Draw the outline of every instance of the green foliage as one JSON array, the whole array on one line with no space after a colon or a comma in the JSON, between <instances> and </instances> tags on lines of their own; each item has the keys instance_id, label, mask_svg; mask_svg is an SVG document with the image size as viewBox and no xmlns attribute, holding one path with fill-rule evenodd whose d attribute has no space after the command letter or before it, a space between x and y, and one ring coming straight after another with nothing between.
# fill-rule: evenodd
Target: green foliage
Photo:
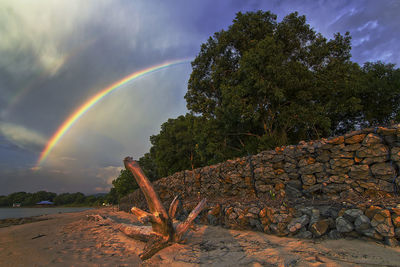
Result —
<instances>
[{"instance_id":1,"label":"green foliage","mask_svg":"<svg viewBox=\"0 0 400 267\"><path fill-rule=\"evenodd\" d=\"M131 172L125 169L121 170L120 174L117 179L116 179L112 181L113 187L115 191L114 190L112 193L110 189L110 193L118 195L117 196L118 200L137 189L139 187L138 186ZM114 195L109 196L114 198Z\"/></svg>"},{"instance_id":2,"label":"green foliage","mask_svg":"<svg viewBox=\"0 0 400 267\"><path fill-rule=\"evenodd\" d=\"M189 114L179 117L175 119L170 119L161 125L161 130L159 134L150 137L150 139L152 146L150 153L155 163L158 177L164 177L180 170L191 169L198 166L198 158L196 154L197 150L194 129L197 118Z\"/></svg>"},{"instance_id":3,"label":"green foliage","mask_svg":"<svg viewBox=\"0 0 400 267\"><path fill-rule=\"evenodd\" d=\"M79 192L78 192L74 194L74 204L84 203L85 201L85 195L83 193Z\"/></svg>"},{"instance_id":4,"label":"green foliage","mask_svg":"<svg viewBox=\"0 0 400 267\"><path fill-rule=\"evenodd\" d=\"M364 108L362 114L363 124L368 125L388 124L391 122L400 122L400 69L395 69L395 64L386 64L379 61L375 63L368 62L364 64L362 70L364 74L361 97L361 103Z\"/></svg>"},{"instance_id":5,"label":"green foliage","mask_svg":"<svg viewBox=\"0 0 400 267\"><path fill-rule=\"evenodd\" d=\"M8 200L7 202L10 207L13 203L23 203L27 197L28 198L31 194L30 193L22 192L16 192L9 195L8 196Z\"/></svg>"},{"instance_id":6,"label":"green foliage","mask_svg":"<svg viewBox=\"0 0 400 267\"><path fill-rule=\"evenodd\" d=\"M11 203L10 205L9 200L7 196L0 196L0 207L12 206L11 205L13 204Z\"/></svg>"},{"instance_id":7,"label":"green foliage","mask_svg":"<svg viewBox=\"0 0 400 267\"><path fill-rule=\"evenodd\" d=\"M71 204L75 202L75 198L73 194L69 193L63 193L55 197L54 201L56 205L64 205Z\"/></svg>"},{"instance_id":8,"label":"green foliage","mask_svg":"<svg viewBox=\"0 0 400 267\"><path fill-rule=\"evenodd\" d=\"M112 187L107 195L105 199L105 202L109 204L118 204L118 195L115 188L113 187Z\"/></svg>"},{"instance_id":9,"label":"green foliage","mask_svg":"<svg viewBox=\"0 0 400 267\"><path fill-rule=\"evenodd\" d=\"M347 97L353 92L353 76L359 73L358 66L350 62L350 37L348 33L343 36L338 33L335 38L329 41L320 34L315 32L306 22L305 16L299 16L296 12L288 15L280 22L276 22L276 15L269 12L259 12L239 13L227 31L218 32L203 45L199 54L192 63L193 71L190 77L186 97L188 109L205 117L214 119L219 124L218 133L224 140L222 148L228 156L244 155L288 143L295 143L303 139L313 139L328 135L335 131L345 117L360 109L359 100Z\"/></svg>"},{"instance_id":10,"label":"green foliage","mask_svg":"<svg viewBox=\"0 0 400 267\"><path fill-rule=\"evenodd\" d=\"M31 206L41 201L47 200L48 201L53 201L57 194L55 193L43 191L39 191L35 193L26 193L23 202L20 203L24 206Z\"/></svg>"},{"instance_id":11,"label":"green foliage","mask_svg":"<svg viewBox=\"0 0 400 267\"><path fill-rule=\"evenodd\" d=\"M82 193L64 193L57 195L56 193L43 191L39 191L35 193L18 192L10 194L7 196L0 196L0 206L4 206L9 207L13 205L13 203L21 203L22 206L35 206L37 202L44 201L50 201L55 203L55 205L66 205L91 206L95 205L97 206L102 204L104 200L102 196L86 196Z\"/></svg>"},{"instance_id":12,"label":"green foliage","mask_svg":"<svg viewBox=\"0 0 400 267\"><path fill-rule=\"evenodd\" d=\"M79 206L84 205L90 205L88 206L97 205L101 205L102 203L103 198L100 196L86 196L82 193L80 192L76 192L78 193L63 193L59 195L57 195L54 199L54 203L57 205Z\"/></svg>"},{"instance_id":13,"label":"green foliage","mask_svg":"<svg viewBox=\"0 0 400 267\"><path fill-rule=\"evenodd\" d=\"M145 174L149 179L151 181L153 181L157 179L157 166L154 159L153 158L150 153L145 153L143 157L140 158L138 162Z\"/></svg>"},{"instance_id":14,"label":"green foliage","mask_svg":"<svg viewBox=\"0 0 400 267\"><path fill-rule=\"evenodd\" d=\"M129 170L123 169L115 180L112 181L113 186L105 198L105 202L111 204L117 204L121 198L127 195L132 192L139 187L131 172ZM153 177L155 171L152 160L149 155L142 157L140 162L144 165L142 167L147 177Z\"/></svg>"}]
</instances>

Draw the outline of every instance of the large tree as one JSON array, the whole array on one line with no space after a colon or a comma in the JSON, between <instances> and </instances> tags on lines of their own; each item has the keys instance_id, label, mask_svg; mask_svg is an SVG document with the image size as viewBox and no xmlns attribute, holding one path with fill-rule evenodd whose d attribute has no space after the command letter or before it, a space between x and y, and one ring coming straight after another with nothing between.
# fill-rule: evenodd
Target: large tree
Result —
<instances>
[{"instance_id":1,"label":"large tree","mask_svg":"<svg viewBox=\"0 0 400 267\"><path fill-rule=\"evenodd\" d=\"M374 63L369 62L365 63L362 69L364 74L363 79L362 90L360 96L363 109L361 121L366 126L385 124L389 124L392 122L400 122L400 69L396 69L394 64L386 64L379 61Z\"/></svg>"},{"instance_id":2,"label":"large tree","mask_svg":"<svg viewBox=\"0 0 400 267\"><path fill-rule=\"evenodd\" d=\"M355 77L360 71L357 65L350 62L350 37L347 32L344 36L337 33L332 40L328 40L320 34L315 32L306 22L305 16L299 16L296 12L288 15L281 22L277 22L275 14L259 11L243 14L239 12L228 30L217 32L202 46L199 54L192 63L193 71L189 80L188 91L185 96L188 109L207 118L216 120L221 125L219 133L234 150L240 150L242 154L251 153L287 143L294 143L302 139L312 139L328 135L336 130L342 122L343 118L360 111L359 99L351 97L354 89Z\"/></svg>"},{"instance_id":3,"label":"large tree","mask_svg":"<svg viewBox=\"0 0 400 267\"><path fill-rule=\"evenodd\" d=\"M317 139L335 134L341 134L355 128L400 121L400 70L394 68L394 64L385 64L381 62L367 63L362 67L350 60L351 40L349 33L342 34L336 33L330 41L307 25L305 16L299 16L297 12L288 15L278 22L277 16L269 12L258 11L238 14L229 28L216 33L203 44L198 55L192 63L193 70L188 83L188 90L185 96L190 114L169 120L162 125L160 133L151 137L152 148L139 160L147 176L160 178L181 170L195 168L254 153L287 144L294 144L301 140Z\"/></svg>"},{"instance_id":4,"label":"large tree","mask_svg":"<svg viewBox=\"0 0 400 267\"><path fill-rule=\"evenodd\" d=\"M185 169L191 169L199 166L199 159L197 154L198 146L195 139L196 134L194 130L197 118L189 113L184 116L180 116L175 119L170 119L161 125L161 130L159 134L151 136L150 139L152 146L150 153L151 157L154 161L157 169L157 173L158 177L163 177Z\"/></svg>"},{"instance_id":5,"label":"large tree","mask_svg":"<svg viewBox=\"0 0 400 267\"><path fill-rule=\"evenodd\" d=\"M139 159L139 163L146 176L148 177L150 181L153 181L157 179L158 178L157 173L157 167L156 163L151 154L152 153L146 153Z\"/></svg>"}]
</instances>

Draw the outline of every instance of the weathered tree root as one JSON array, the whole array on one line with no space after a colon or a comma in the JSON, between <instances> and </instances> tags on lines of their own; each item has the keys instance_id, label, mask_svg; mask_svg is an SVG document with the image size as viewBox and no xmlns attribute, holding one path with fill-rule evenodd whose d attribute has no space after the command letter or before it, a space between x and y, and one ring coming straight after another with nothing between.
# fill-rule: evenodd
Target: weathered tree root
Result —
<instances>
[{"instance_id":1,"label":"weathered tree root","mask_svg":"<svg viewBox=\"0 0 400 267\"><path fill-rule=\"evenodd\" d=\"M131 171L135 178L146 199L150 212L146 212L134 206L131 210L132 214L143 224L150 222L152 226L139 226L124 224L119 224L109 218L104 220L127 236L139 240L147 242L143 252L138 256L143 260L149 259L159 251L166 247L171 245L175 242L181 241L183 236L190 228L194 220L204 208L206 204L206 199L204 199L194 208L185 221L174 226L173 223L179 203L179 199L177 195L170 205L168 213L166 211L152 185L141 169L138 163L130 157L125 157L124 162L125 168ZM101 216L94 216L96 220L100 220Z\"/></svg>"}]
</instances>

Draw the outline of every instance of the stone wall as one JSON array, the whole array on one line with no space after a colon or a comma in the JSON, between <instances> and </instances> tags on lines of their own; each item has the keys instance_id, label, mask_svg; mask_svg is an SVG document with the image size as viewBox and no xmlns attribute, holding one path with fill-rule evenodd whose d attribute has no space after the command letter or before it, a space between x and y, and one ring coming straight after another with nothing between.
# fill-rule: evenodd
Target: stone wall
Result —
<instances>
[{"instance_id":1,"label":"stone wall","mask_svg":"<svg viewBox=\"0 0 400 267\"><path fill-rule=\"evenodd\" d=\"M394 243L395 237L400 237L400 207L395 196L400 186L399 170L400 166L400 127L394 126L389 128L378 127L360 130L336 137L307 142L302 141L297 145L279 147L274 150L262 152L256 155L236 159L190 171L182 171L154 182L155 187L162 201L167 205L176 194L180 194L188 208L200 198L207 197L210 204L199 220L204 223L216 224L234 228L249 228L280 235L295 235L301 237L319 237L326 234L333 238L344 235L363 236L384 240L388 243ZM121 201L121 208L127 210L134 205L142 208L146 208L142 193L138 190ZM378 197L393 200L389 205L373 206Z\"/></svg>"}]
</instances>

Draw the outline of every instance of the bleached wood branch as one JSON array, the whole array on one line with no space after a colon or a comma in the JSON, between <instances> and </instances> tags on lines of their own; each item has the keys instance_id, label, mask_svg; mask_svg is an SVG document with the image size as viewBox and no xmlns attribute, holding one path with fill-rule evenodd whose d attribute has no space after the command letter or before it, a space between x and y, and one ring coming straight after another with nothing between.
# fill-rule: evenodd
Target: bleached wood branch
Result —
<instances>
[{"instance_id":1,"label":"bleached wood branch","mask_svg":"<svg viewBox=\"0 0 400 267\"><path fill-rule=\"evenodd\" d=\"M174 242L179 242L184 234L191 226L194 220L206 205L206 199L202 200L189 215L187 219L183 222L174 227L172 221L175 217L179 203L179 198L177 195L171 203L168 213L167 213L160 200L151 183L140 168L139 164L130 157L125 157L124 162L125 168L131 171L146 199L150 212L142 210L136 207L132 207L131 211L139 221L145 224L149 221L152 226L146 226L130 225L116 222L110 218L106 219L99 215L95 215L87 219L95 220L105 225L112 225L113 228L119 230L127 236L143 241L147 242L143 252L139 255L142 260L146 260L162 249L170 245Z\"/></svg>"}]
</instances>

